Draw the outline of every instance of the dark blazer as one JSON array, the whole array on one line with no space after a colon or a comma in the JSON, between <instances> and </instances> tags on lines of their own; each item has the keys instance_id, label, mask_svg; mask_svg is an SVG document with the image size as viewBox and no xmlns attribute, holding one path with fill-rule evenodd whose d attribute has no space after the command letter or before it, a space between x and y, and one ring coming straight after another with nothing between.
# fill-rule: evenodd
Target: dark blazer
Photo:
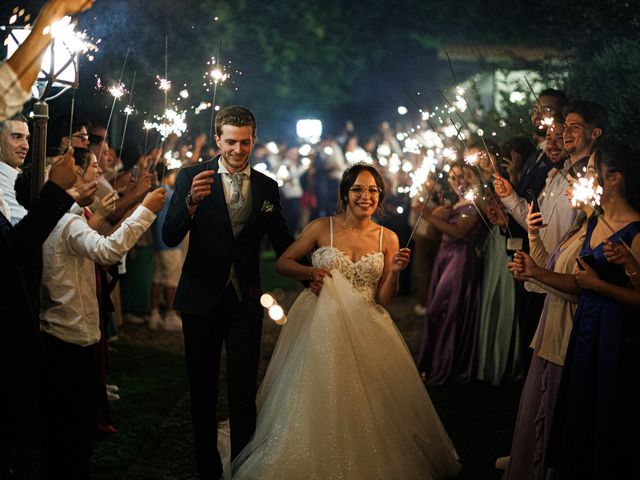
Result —
<instances>
[{"instance_id":1,"label":"dark blazer","mask_svg":"<svg viewBox=\"0 0 640 480\"><path fill-rule=\"evenodd\" d=\"M192 218L190 218L185 198L190 189L193 177L206 169L218 171L218 157L213 160L184 168L178 173L168 212L163 227L163 239L167 246L176 247L189 231L189 245L174 303L174 307L181 312L193 315L206 315L214 309L227 285L232 264L235 268L243 300L256 316L262 316L263 309L258 301L262 293L260 285L260 252L262 240L267 234L278 256L294 241L282 214L277 182L252 168L250 177L251 213L242 231L234 238L224 194L221 175L214 174L211 194L203 199Z\"/></svg>"},{"instance_id":2,"label":"dark blazer","mask_svg":"<svg viewBox=\"0 0 640 480\"><path fill-rule=\"evenodd\" d=\"M69 210L74 200L63 190L51 182L46 182L36 200L32 203L26 216L13 227L7 218L0 213L0 263L2 267L0 278L0 327L2 331L0 346L1 355L16 361L14 355L19 353L22 358L29 358L28 351L39 345L38 302L34 295L35 289L33 283L34 260L41 257L42 245L59 220Z\"/></svg>"}]
</instances>

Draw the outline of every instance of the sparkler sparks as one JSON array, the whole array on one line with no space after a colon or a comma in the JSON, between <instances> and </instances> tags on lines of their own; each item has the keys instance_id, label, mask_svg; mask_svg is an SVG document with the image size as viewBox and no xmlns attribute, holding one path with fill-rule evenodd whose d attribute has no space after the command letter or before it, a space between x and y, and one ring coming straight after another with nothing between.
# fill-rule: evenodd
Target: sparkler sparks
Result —
<instances>
[{"instance_id":1,"label":"sparkler sparks","mask_svg":"<svg viewBox=\"0 0 640 480\"><path fill-rule=\"evenodd\" d=\"M52 38L63 43L71 53L86 54L89 61L93 60L93 52L97 52L100 40L94 41L84 32L76 32L75 28L78 24L69 16L65 16L60 20L51 24L43 29L43 34L46 35L50 34Z\"/></svg>"},{"instance_id":2,"label":"sparkler sparks","mask_svg":"<svg viewBox=\"0 0 640 480\"><path fill-rule=\"evenodd\" d=\"M186 111L179 112L179 111L171 109L166 109L164 115L155 117L156 122L149 122L145 121L144 124L145 129L155 129L160 134L163 141L171 134L175 134L179 137L187 130L186 117Z\"/></svg>"},{"instance_id":3,"label":"sparkler sparks","mask_svg":"<svg viewBox=\"0 0 640 480\"><path fill-rule=\"evenodd\" d=\"M161 90L166 92L167 91L171 88L171 81L165 78L161 78L160 76L156 76L158 83L160 91Z\"/></svg>"},{"instance_id":4,"label":"sparkler sparks","mask_svg":"<svg viewBox=\"0 0 640 480\"><path fill-rule=\"evenodd\" d=\"M127 91L123 83L121 82L120 82L107 89L109 90L107 91L117 100L127 93Z\"/></svg>"},{"instance_id":5,"label":"sparkler sparks","mask_svg":"<svg viewBox=\"0 0 640 480\"><path fill-rule=\"evenodd\" d=\"M464 158L465 163L471 166L473 166L477 165L479 158L478 154L474 153L466 156Z\"/></svg>"},{"instance_id":6,"label":"sparkler sparks","mask_svg":"<svg viewBox=\"0 0 640 480\"><path fill-rule=\"evenodd\" d=\"M582 177L573 182L572 187L571 202L573 206L578 206L582 204L592 207L599 205L602 192L602 187L599 185L594 185L594 178L592 177L587 178Z\"/></svg>"}]
</instances>

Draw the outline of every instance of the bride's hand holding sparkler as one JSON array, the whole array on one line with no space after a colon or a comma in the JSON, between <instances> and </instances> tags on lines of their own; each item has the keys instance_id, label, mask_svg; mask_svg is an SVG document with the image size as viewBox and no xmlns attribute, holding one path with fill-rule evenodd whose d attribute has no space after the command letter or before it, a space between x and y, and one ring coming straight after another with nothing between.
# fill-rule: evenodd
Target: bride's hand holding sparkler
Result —
<instances>
[{"instance_id":1,"label":"bride's hand holding sparkler","mask_svg":"<svg viewBox=\"0 0 640 480\"><path fill-rule=\"evenodd\" d=\"M410 256L411 250L408 248L402 248L393 255L393 261L389 270L394 273L398 273L406 269L410 261Z\"/></svg>"},{"instance_id":2,"label":"bride's hand holding sparkler","mask_svg":"<svg viewBox=\"0 0 640 480\"><path fill-rule=\"evenodd\" d=\"M516 280L520 281L524 281L535 278L540 267L537 265L530 255L522 251L518 251L514 254L513 261L508 263L508 268Z\"/></svg>"},{"instance_id":3,"label":"bride's hand holding sparkler","mask_svg":"<svg viewBox=\"0 0 640 480\"><path fill-rule=\"evenodd\" d=\"M497 195L502 198L510 196L513 192L513 188L510 182L498 173L493 173L493 179L494 177L493 184L494 188Z\"/></svg>"}]
</instances>

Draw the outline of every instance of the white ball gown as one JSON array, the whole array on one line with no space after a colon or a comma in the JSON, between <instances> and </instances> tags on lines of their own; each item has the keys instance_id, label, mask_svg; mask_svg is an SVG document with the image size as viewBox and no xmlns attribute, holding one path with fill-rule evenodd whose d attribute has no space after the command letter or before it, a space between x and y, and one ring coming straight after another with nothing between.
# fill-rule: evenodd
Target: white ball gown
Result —
<instances>
[{"instance_id":1,"label":"white ball gown","mask_svg":"<svg viewBox=\"0 0 640 480\"><path fill-rule=\"evenodd\" d=\"M313 267L331 270L332 278L326 277L319 297L304 289L290 310L257 397L258 415L256 432L252 440L232 463L226 478L249 480L377 480L428 480L454 477L459 471L458 456L433 406L405 343L387 311L373 302L385 260L381 251L368 254L355 262L333 246L323 246L312 254Z\"/></svg>"}]
</instances>

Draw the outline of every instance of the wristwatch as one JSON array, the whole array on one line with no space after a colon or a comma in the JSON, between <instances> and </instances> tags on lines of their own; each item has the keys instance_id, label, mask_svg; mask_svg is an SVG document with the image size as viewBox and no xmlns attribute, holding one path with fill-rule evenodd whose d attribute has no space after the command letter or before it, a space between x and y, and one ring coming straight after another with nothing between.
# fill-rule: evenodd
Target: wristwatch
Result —
<instances>
[{"instance_id":1,"label":"wristwatch","mask_svg":"<svg viewBox=\"0 0 640 480\"><path fill-rule=\"evenodd\" d=\"M186 194L185 201L188 207L195 205L195 204L191 195L190 192Z\"/></svg>"}]
</instances>

